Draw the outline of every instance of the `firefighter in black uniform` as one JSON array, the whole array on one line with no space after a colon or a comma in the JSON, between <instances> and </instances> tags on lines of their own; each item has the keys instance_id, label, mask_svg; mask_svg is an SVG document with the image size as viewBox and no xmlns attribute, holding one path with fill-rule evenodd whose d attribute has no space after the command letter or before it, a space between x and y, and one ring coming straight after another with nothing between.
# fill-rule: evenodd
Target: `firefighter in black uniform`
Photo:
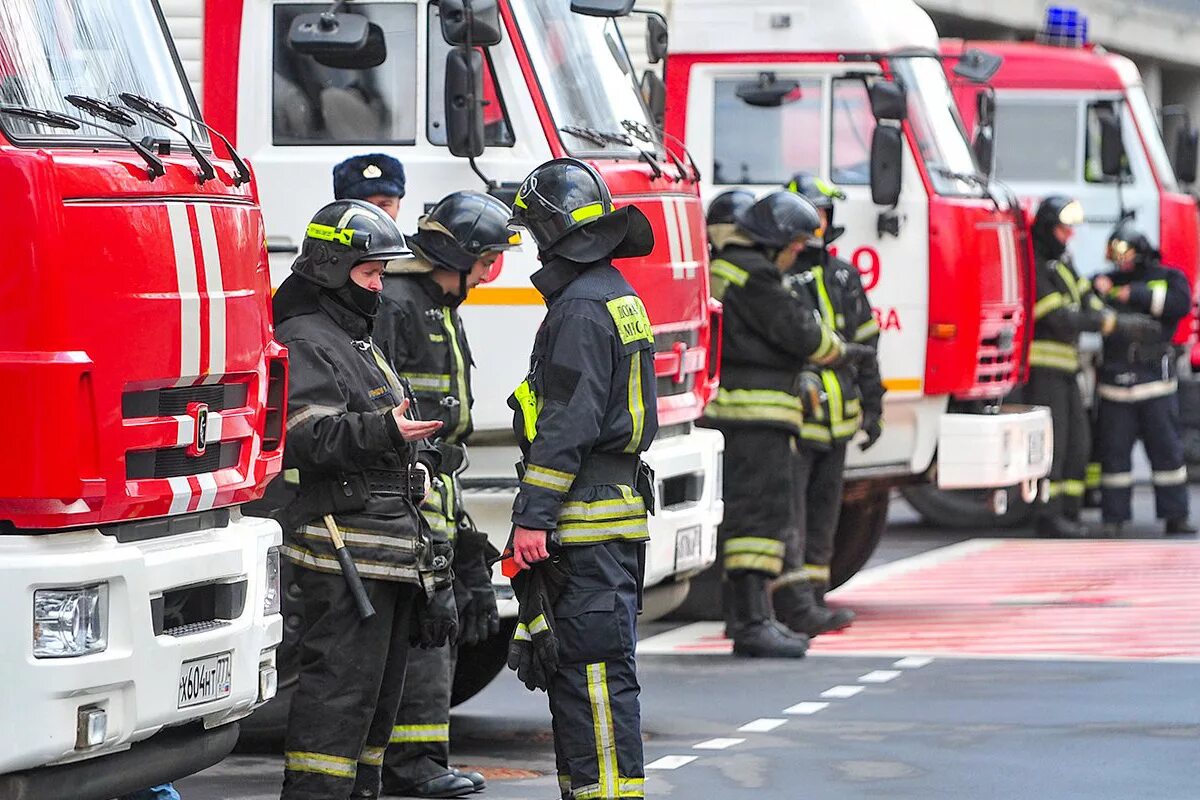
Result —
<instances>
[{"instance_id":1,"label":"firefighter in black uniform","mask_svg":"<svg viewBox=\"0 0 1200 800\"><path fill-rule=\"evenodd\" d=\"M726 513L717 533L725 578L723 586L727 636L732 637L735 656L801 657L807 652L808 636L789 631L773 617L767 585L783 572L786 543L794 521L792 504L796 492L792 463L804 418L798 382L800 372L808 363L831 364L842 356L845 345L811 308L806 308L783 286L783 277L822 226L814 204L793 192L775 191L736 213L736 230L725 237L711 264L712 294L724 304L722 378L716 398L707 406L702 423L722 431L725 437L723 492Z\"/></svg>"},{"instance_id":2,"label":"firefighter in black uniform","mask_svg":"<svg viewBox=\"0 0 1200 800\"><path fill-rule=\"evenodd\" d=\"M1090 450L1090 426L1077 377L1080 370L1079 337L1082 332L1098 332L1106 336L1116 331L1139 338L1146 334L1145 320L1116 314L1093 292L1090 281L1077 276L1066 248L1075 227L1085 219L1080 203L1064 196L1051 196L1042 201L1036 213L1032 231L1035 252L1037 289L1034 307L1034 334L1030 349L1030 376L1027 388L1028 402L1050 408L1053 428L1053 458L1049 479L1049 499L1038 517L1038 535L1055 538L1083 538L1090 534L1079 518L1085 487L1086 467Z\"/></svg>"},{"instance_id":3,"label":"firefighter in black uniform","mask_svg":"<svg viewBox=\"0 0 1200 800\"><path fill-rule=\"evenodd\" d=\"M1095 278L1094 286L1099 295L1118 310L1150 315L1158 328L1156 335L1137 342L1118 332L1106 338L1098 381L1100 438L1098 444L1102 468L1102 516L1106 535L1119 536L1123 523L1131 519L1131 449L1140 437L1151 462L1157 517L1164 520L1167 535L1193 534L1197 531L1188 523L1187 469L1184 460L1177 394L1176 354L1172 344L1174 333L1191 306L1191 291L1186 277L1178 270L1162 264L1160 254L1130 219L1118 225L1108 241L1108 257L1117 270Z\"/></svg>"},{"instance_id":4,"label":"firefighter in black uniform","mask_svg":"<svg viewBox=\"0 0 1200 800\"><path fill-rule=\"evenodd\" d=\"M286 533L281 553L295 566L295 580L302 592L305 627L299 645L300 676L291 704L285 747L284 800L299 800L379 796L381 764L400 698L410 638L425 646L438 646L454 638L458 620L450 578L450 543L431 532L416 508L425 493L429 470L437 466L436 451L418 451L416 443L436 432L441 422L419 422L405 417L411 400L371 338L385 261L406 253L404 242L391 219L377 207L357 201L339 201L322 208L308 226L301 253L274 299L277 338L290 349L288 440L284 466L300 470L298 494L280 514ZM340 565L348 552L375 614L364 617L351 592L358 585Z\"/></svg>"},{"instance_id":5,"label":"firefighter in black uniform","mask_svg":"<svg viewBox=\"0 0 1200 800\"><path fill-rule=\"evenodd\" d=\"M847 447L851 438L861 429L867 434L859 448L871 448L882 434L882 401L884 393L877 357L879 329L856 268L831 254L827 248L845 229L833 229L834 199L846 199L838 188L809 173L797 173L786 188L811 200L821 216L823 239L801 252L785 284L805 306L818 312L825 325L837 331L844 340L867 346L872 350L857 361L805 370L800 379L809 403L801 431L795 463L795 531L785 556L784 573L774 581L773 601L778 619L793 630L813 636L847 627L855 617L849 609L830 610L825 603L841 505Z\"/></svg>"},{"instance_id":6,"label":"firefighter in black uniform","mask_svg":"<svg viewBox=\"0 0 1200 800\"><path fill-rule=\"evenodd\" d=\"M455 546L454 575L460 627L459 645L474 646L498 632L499 619L488 559L497 554L464 511L459 475L466 466L465 438L472 432L471 354L458 308L503 252L520 242L520 236L509 226L510 208L496 198L475 191L462 191L443 198L419 223L417 233L406 238L414 256L388 262L377 331L381 349L415 396L421 417L442 421L437 443L442 463L422 512L432 528L446 535ZM449 719L454 659L454 649L448 646L413 653L409 660L404 696L385 760L383 775L384 793L420 797L454 797L485 788L483 776L476 772L462 772L449 767Z\"/></svg>"},{"instance_id":7,"label":"firefighter in black uniform","mask_svg":"<svg viewBox=\"0 0 1200 800\"><path fill-rule=\"evenodd\" d=\"M536 335L528 374L509 400L523 456L520 486L513 508L512 566L520 570L513 582L522 609L508 661L528 687L548 689L561 794L563 798L607 800L644 797L644 774L638 682L634 656L644 545L648 537L647 512L653 509L651 477L639 458L658 432L653 339L644 304L611 260L648 254L655 243L648 220L634 205L615 210L607 187L595 169L575 159L557 159L541 165L528 176L515 197L512 223L527 230L536 243L542 265L531 280L547 302L547 314Z\"/></svg>"}]
</instances>

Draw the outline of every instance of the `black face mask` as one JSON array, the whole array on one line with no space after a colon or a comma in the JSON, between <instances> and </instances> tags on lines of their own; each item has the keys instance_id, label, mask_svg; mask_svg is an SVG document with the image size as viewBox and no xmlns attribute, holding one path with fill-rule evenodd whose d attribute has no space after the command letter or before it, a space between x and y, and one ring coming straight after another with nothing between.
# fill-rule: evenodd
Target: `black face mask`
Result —
<instances>
[{"instance_id":1,"label":"black face mask","mask_svg":"<svg viewBox=\"0 0 1200 800\"><path fill-rule=\"evenodd\" d=\"M335 292L336 296L349 308L368 318L374 318L380 302L380 293L365 288L360 286L351 279L346 284Z\"/></svg>"}]
</instances>

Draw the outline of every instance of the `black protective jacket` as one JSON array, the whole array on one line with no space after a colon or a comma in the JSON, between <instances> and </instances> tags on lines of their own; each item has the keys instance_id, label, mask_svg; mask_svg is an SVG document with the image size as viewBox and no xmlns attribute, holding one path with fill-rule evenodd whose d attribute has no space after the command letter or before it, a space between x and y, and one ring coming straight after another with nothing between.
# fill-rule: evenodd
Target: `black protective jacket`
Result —
<instances>
[{"instance_id":1,"label":"black protective jacket","mask_svg":"<svg viewBox=\"0 0 1200 800\"><path fill-rule=\"evenodd\" d=\"M785 284L803 305L816 311L826 326L836 330L842 339L878 348L879 329L856 267L821 250L801 253L801 262L785 279ZM841 364L835 367L807 369L804 378L819 388L820 408L808 409L800 438L819 446L847 440L853 437L861 425L863 414L881 416L884 391L877 357Z\"/></svg>"},{"instance_id":2,"label":"black protective jacket","mask_svg":"<svg viewBox=\"0 0 1200 800\"><path fill-rule=\"evenodd\" d=\"M1177 376L1172 338L1181 320L1187 315L1191 305L1191 291L1186 277L1179 270L1163 265L1157 257L1152 256L1141 260L1134 270L1128 272L1116 271L1107 274L1114 284L1106 301L1119 312L1136 312L1148 315L1159 321L1162 333L1155 342L1135 342L1119 330L1106 338L1098 390L1103 398L1121 401L1137 401L1175 392ZM1128 303L1117 300L1118 292L1125 286L1131 287Z\"/></svg>"},{"instance_id":3,"label":"black protective jacket","mask_svg":"<svg viewBox=\"0 0 1200 800\"><path fill-rule=\"evenodd\" d=\"M428 591L449 581L449 544L431 533L406 490L408 472L418 460L418 448L402 438L391 411L403 399L403 388L370 337L371 320L298 276L290 276L279 289L274 302L277 340L288 347L290 367L285 468L300 470L298 497L282 512L289 523L282 552L291 561L316 571L340 572L322 516L331 512L363 578L419 583ZM424 454L426 466L436 466L436 455Z\"/></svg>"},{"instance_id":4,"label":"black protective jacket","mask_svg":"<svg viewBox=\"0 0 1200 800\"><path fill-rule=\"evenodd\" d=\"M1030 349L1030 366L1074 373L1080 369L1078 341L1082 332L1112 332L1117 317L1092 290L1091 282L1078 276L1069 256L1061 246L1039 242L1035 251L1037 260L1036 293L1034 308L1034 334Z\"/></svg>"},{"instance_id":5,"label":"black protective jacket","mask_svg":"<svg viewBox=\"0 0 1200 800\"><path fill-rule=\"evenodd\" d=\"M641 299L608 259L583 265L552 257L532 280L547 302L547 313L536 335L527 376L508 401L514 412L514 429L523 452L523 472L512 518L513 524L532 529L553 530L563 545L579 545L610 541L641 541L648 538L646 516L652 499L637 457L653 443L658 429L654 345L650 322Z\"/></svg>"},{"instance_id":6,"label":"black protective jacket","mask_svg":"<svg viewBox=\"0 0 1200 800\"><path fill-rule=\"evenodd\" d=\"M799 435L804 419L798 375L808 363L826 363L841 354L838 338L832 329L823 324L815 309L797 301L796 297L785 287L780 269L759 249L732 244L714 254L711 264L711 284L714 297L724 304L721 384L716 398L705 408L704 423L714 427L737 426L776 427Z\"/></svg>"}]
</instances>

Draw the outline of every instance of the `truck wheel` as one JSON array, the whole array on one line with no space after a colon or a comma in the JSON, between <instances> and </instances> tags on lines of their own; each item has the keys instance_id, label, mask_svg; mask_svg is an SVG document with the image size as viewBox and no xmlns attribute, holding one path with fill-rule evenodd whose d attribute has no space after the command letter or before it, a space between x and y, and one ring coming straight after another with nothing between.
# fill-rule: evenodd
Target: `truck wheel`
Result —
<instances>
[{"instance_id":1,"label":"truck wheel","mask_svg":"<svg viewBox=\"0 0 1200 800\"><path fill-rule=\"evenodd\" d=\"M942 528L972 529L987 528L1009 528L1028 524L1032 519L1035 510L1034 505L1023 501L1017 488L1008 489L1008 508L1005 514L997 515L990 509L990 490L940 490L935 486L928 483L904 487L901 491L904 497L930 526Z\"/></svg>"},{"instance_id":2,"label":"truck wheel","mask_svg":"<svg viewBox=\"0 0 1200 800\"><path fill-rule=\"evenodd\" d=\"M499 632L482 643L468 647L464 646L459 649L451 695L451 705L455 706L466 701L487 687L491 682L507 665L508 646L514 632L516 623L516 619L502 619Z\"/></svg>"},{"instance_id":3,"label":"truck wheel","mask_svg":"<svg viewBox=\"0 0 1200 800\"><path fill-rule=\"evenodd\" d=\"M835 540L834 555L831 567L831 589L839 587L864 567L875 551L886 527L890 493L889 486L867 483L847 486L843 499Z\"/></svg>"}]
</instances>

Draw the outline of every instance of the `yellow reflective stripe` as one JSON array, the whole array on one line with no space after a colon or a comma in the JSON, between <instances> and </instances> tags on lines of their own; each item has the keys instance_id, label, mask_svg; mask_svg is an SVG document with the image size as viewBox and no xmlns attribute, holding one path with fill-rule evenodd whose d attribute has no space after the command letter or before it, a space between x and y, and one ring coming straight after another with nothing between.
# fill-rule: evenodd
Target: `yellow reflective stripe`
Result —
<instances>
[{"instance_id":1,"label":"yellow reflective stripe","mask_svg":"<svg viewBox=\"0 0 1200 800\"><path fill-rule=\"evenodd\" d=\"M444 436L448 439L454 441L461 437L470 421L470 404L467 387L465 363L451 312L448 307L443 307L443 320L445 329L450 340L451 351L453 356L454 391L456 398L459 402L459 419L454 429Z\"/></svg>"},{"instance_id":2,"label":"yellow reflective stripe","mask_svg":"<svg viewBox=\"0 0 1200 800\"><path fill-rule=\"evenodd\" d=\"M357 764L355 760L338 756L312 752L290 751L285 753L285 771L315 773L353 780L357 772Z\"/></svg>"},{"instance_id":3,"label":"yellow reflective stripe","mask_svg":"<svg viewBox=\"0 0 1200 800\"><path fill-rule=\"evenodd\" d=\"M1075 372L1079 366L1078 349L1074 346L1066 343L1049 340L1035 340L1030 346L1030 365L1035 366L1040 366Z\"/></svg>"},{"instance_id":4,"label":"yellow reflective stripe","mask_svg":"<svg viewBox=\"0 0 1200 800\"><path fill-rule=\"evenodd\" d=\"M532 635L549 631L550 627L544 615L538 615L528 624L527 628L528 632Z\"/></svg>"},{"instance_id":5,"label":"yellow reflective stripe","mask_svg":"<svg viewBox=\"0 0 1200 800\"><path fill-rule=\"evenodd\" d=\"M288 469L283 472L283 478L285 483L296 487L300 482L300 473L298 469L292 468L293 469Z\"/></svg>"},{"instance_id":6,"label":"yellow reflective stripe","mask_svg":"<svg viewBox=\"0 0 1200 800\"><path fill-rule=\"evenodd\" d=\"M358 232L354 229L342 228L310 222L306 229L306 237L322 241L338 242L347 246L352 246L353 236Z\"/></svg>"},{"instance_id":7,"label":"yellow reflective stripe","mask_svg":"<svg viewBox=\"0 0 1200 800\"><path fill-rule=\"evenodd\" d=\"M739 287L743 287L748 282L749 274L747 271L728 261L723 259L718 259L711 262L710 269L711 274Z\"/></svg>"},{"instance_id":8,"label":"yellow reflective stripe","mask_svg":"<svg viewBox=\"0 0 1200 800\"><path fill-rule=\"evenodd\" d=\"M1165 279L1147 281L1147 287L1151 293L1151 299L1149 308L1149 312L1152 316L1157 317L1161 316L1165 307L1165 303L1167 298L1168 284Z\"/></svg>"},{"instance_id":9,"label":"yellow reflective stripe","mask_svg":"<svg viewBox=\"0 0 1200 800\"><path fill-rule=\"evenodd\" d=\"M825 389L829 408L831 427L837 426L844 419L844 410L840 382L835 372L831 370L822 370L821 375L822 382Z\"/></svg>"},{"instance_id":10,"label":"yellow reflective stripe","mask_svg":"<svg viewBox=\"0 0 1200 800\"><path fill-rule=\"evenodd\" d=\"M618 486L626 497L608 500L589 501L568 501L560 507L559 522L568 521L595 521L645 515L646 511L644 499L634 495L628 486Z\"/></svg>"},{"instance_id":11,"label":"yellow reflective stripe","mask_svg":"<svg viewBox=\"0 0 1200 800\"><path fill-rule=\"evenodd\" d=\"M1081 497L1085 494L1086 486L1084 481L1075 479L1061 481L1061 490L1063 495L1071 497Z\"/></svg>"},{"instance_id":12,"label":"yellow reflective stripe","mask_svg":"<svg viewBox=\"0 0 1200 800\"><path fill-rule=\"evenodd\" d=\"M525 623L518 623L514 632L513 639L516 641L532 641L532 637Z\"/></svg>"},{"instance_id":13,"label":"yellow reflective stripe","mask_svg":"<svg viewBox=\"0 0 1200 800\"><path fill-rule=\"evenodd\" d=\"M770 575L777 575L783 570L783 558L751 554L726 554L723 559L723 566L725 570L752 570L766 573Z\"/></svg>"},{"instance_id":14,"label":"yellow reflective stripe","mask_svg":"<svg viewBox=\"0 0 1200 800\"><path fill-rule=\"evenodd\" d=\"M1091 309L1095 311L1103 311L1106 307L1104 303L1099 297L1094 294L1088 294L1088 304Z\"/></svg>"},{"instance_id":15,"label":"yellow reflective stripe","mask_svg":"<svg viewBox=\"0 0 1200 800\"><path fill-rule=\"evenodd\" d=\"M636 453L641 445L644 432L645 412L645 406L642 389L641 351L632 353L630 360L630 371L628 383L628 409L631 420L631 436L628 444L623 450L627 453Z\"/></svg>"},{"instance_id":16,"label":"yellow reflective stripe","mask_svg":"<svg viewBox=\"0 0 1200 800\"><path fill-rule=\"evenodd\" d=\"M560 792L564 795L567 795L571 789L571 779L569 775L563 774L558 774L558 783L560 788Z\"/></svg>"},{"instance_id":17,"label":"yellow reflective stripe","mask_svg":"<svg viewBox=\"0 0 1200 800\"><path fill-rule=\"evenodd\" d=\"M1103 488L1125 488L1132 487L1133 483L1133 475L1128 471L1123 473L1107 473L1102 475L1101 484Z\"/></svg>"},{"instance_id":18,"label":"yellow reflective stripe","mask_svg":"<svg viewBox=\"0 0 1200 800\"><path fill-rule=\"evenodd\" d=\"M569 793L574 800L611 800L611 798L644 798L645 780L641 778L618 778L618 788L615 795L602 795L600 784L591 784L571 791L570 779L567 775L565 785L562 780L564 776L560 776L560 787L565 794Z\"/></svg>"},{"instance_id":19,"label":"yellow reflective stripe","mask_svg":"<svg viewBox=\"0 0 1200 800\"><path fill-rule=\"evenodd\" d=\"M344 542L348 544L379 547L401 551L410 552L414 550L414 545L410 539L339 525L339 531ZM331 537L325 526L305 525L300 528L299 533L305 538L331 542Z\"/></svg>"},{"instance_id":20,"label":"yellow reflective stripe","mask_svg":"<svg viewBox=\"0 0 1200 800\"><path fill-rule=\"evenodd\" d=\"M602 202L596 202L576 209L570 212L570 215L574 221L579 222L589 219L601 216L606 212Z\"/></svg>"},{"instance_id":21,"label":"yellow reflective stripe","mask_svg":"<svg viewBox=\"0 0 1200 800\"><path fill-rule=\"evenodd\" d=\"M829 428L819 423L806 423L801 426L800 434L802 439L827 443L832 440L832 434Z\"/></svg>"},{"instance_id":22,"label":"yellow reflective stripe","mask_svg":"<svg viewBox=\"0 0 1200 800\"><path fill-rule=\"evenodd\" d=\"M286 428L289 433L294 429L313 419L339 415L345 412L345 409L333 407L316 405L309 405L301 408L295 414L289 415L286 425Z\"/></svg>"},{"instance_id":23,"label":"yellow reflective stripe","mask_svg":"<svg viewBox=\"0 0 1200 800\"><path fill-rule=\"evenodd\" d=\"M587 544L608 541L639 541L649 537L648 522L643 518L593 523L561 523L556 531L562 544Z\"/></svg>"},{"instance_id":24,"label":"yellow reflective stripe","mask_svg":"<svg viewBox=\"0 0 1200 800\"><path fill-rule=\"evenodd\" d=\"M389 742L393 744L400 743L427 742L442 742L449 741L449 722L439 724L397 725L393 727Z\"/></svg>"},{"instance_id":25,"label":"yellow reflective stripe","mask_svg":"<svg viewBox=\"0 0 1200 800\"><path fill-rule=\"evenodd\" d=\"M372 355L377 365L384 376L386 381L395 394L398 403L405 397L405 393L398 377L390 364L376 345L373 343L370 344Z\"/></svg>"},{"instance_id":26,"label":"yellow reflective stripe","mask_svg":"<svg viewBox=\"0 0 1200 800\"><path fill-rule=\"evenodd\" d=\"M1055 292L1044 296L1035 303L1034 310L1034 320L1040 320L1048 314L1063 307L1064 303L1064 299L1061 293Z\"/></svg>"},{"instance_id":27,"label":"yellow reflective stripe","mask_svg":"<svg viewBox=\"0 0 1200 800\"><path fill-rule=\"evenodd\" d=\"M779 540L762 537L735 537L727 540L724 544L723 549L725 553L755 553L780 557L785 555L785 543Z\"/></svg>"},{"instance_id":28,"label":"yellow reflective stripe","mask_svg":"<svg viewBox=\"0 0 1200 800\"><path fill-rule=\"evenodd\" d=\"M817 348L810 356L811 360L819 364L827 363L834 360L840 356L842 349L839 345L839 338L834 330L822 323L821 327L821 341Z\"/></svg>"},{"instance_id":29,"label":"yellow reflective stripe","mask_svg":"<svg viewBox=\"0 0 1200 800\"><path fill-rule=\"evenodd\" d=\"M533 442L537 434L537 421L541 408L540 400L534 392L527 379L517 386L513 394L522 415L524 434L527 442Z\"/></svg>"},{"instance_id":30,"label":"yellow reflective stripe","mask_svg":"<svg viewBox=\"0 0 1200 800\"><path fill-rule=\"evenodd\" d=\"M534 464L527 464L522 482L530 485L562 492L569 491L575 479L575 474L552 469Z\"/></svg>"},{"instance_id":31,"label":"yellow reflective stripe","mask_svg":"<svg viewBox=\"0 0 1200 800\"><path fill-rule=\"evenodd\" d=\"M1188 479L1187 467L1184 466L1174 470L1160 471L1154 471L1152 474L1152 482L1154 486L1173 486L1185 484Z\"/></svg>"},{"instance_id":32,"label":"yellow reflective stripe","mask_svg":"<svg viewBox=\"0 0 1200 800\"><path fill-rule=\"evenodd\" d=\"M824 272L822 267L817 266L812 268L814 278L812 282L816 288L818 303L821 316L827 326L834 329L838 327L835 311L824 282Z\"/></svg>"},{"instance_id":33,"label":"yellow reflective stripe","mask_svg":"<svg viewBox=\"0 0 1200 800\"><path fill-rule=\"evenodd\" d=\"M597 768L599 796L606 798L613 797L617 790L618 766L614 728L607 684L605 663L587 664L588 692L591 708L597 760Z\"/></svg>"},{"instance_id":34,"label":"yellow reflective stripe","mask_svg":"<svg viewBox=\"0 0 1200 800\"><path fill-rule=\"evenodd\" d=\"M408 372L401 372L400 377L407 381L414 390L420 391L449 393L450 389L451 375L443 374Z\"/></svg>"},{"instance_id":35,"label":"yellow reflective stripe","mask_svg":"<svg viewBox=\"0 0 1200 800\"><path fill-rule=\"evenodd\" d=\"M382 765L386 749L385 747L373 747L369 746L365 746L358 759L359 763L365 764L375 767Z\"/></svg>"},{"instance_id":36,"label":"yellow reflective stripe","mask_svg":"<svg viewBox=\"0 0 1200 800\"><path fill-rule=\"evenodd\" d=\"M1091 462L1087 464L1085 482L1086 488L1091 489L1098 488L1101 484L1101 464L1097 462Z\"/></svg>"},{"instance_id":37,"label":"yellow reflective stripe","mask_svg":"<svg viewBox=\"0 0 1200 800\"><path fill-rule=\"evenodd\" d=\"M855 341L860 343L865 341L880 333L880 327L873 317L858 327L855 334Z\"/></svg>"},{"instance_id":38,"label":"yellow reflective stripe","mask_svg":"<svg viewBox=\"0 0 1200 800\"><path fill-rule=\"evenodd\" d=\"M412 582L421 582L422 576L414 566L398 566L394 564L356 558L355 561L358 572L364 577ZM319 556L305 549L285 544L280 547L281 555L293 562L316 570L331 573L341 573L340 563L332 557Z\"/></svg>"},{"instance_id":39,"label":"yellow reflective stripe","mask_svg":"<svg viewBox=\"0 0 1200 800\"><path fill-rule=\"evenodd\" d=\"M706 407L705 414L714 419L749 421L774 421L787 423L797 428L803 423L803 409L800 399L783 391L743 389L726 389L722 387L718 389L717 397Z\"/></svg>"},{"instance_id":40,"label":"yellow reflective stripe","mask_svg":"<svg viewBox=\"0 0 1200 800\"><path fill-rule=\"evenodd\" d=\"M803 566L803 572L806 577L813 581L824 583L830 582L831 576L831 568L827 565L820 565L805 563Z\"/></svg>"},{"instance_id":41,"label":"yellow reflective stripe","mask_svg":"<svg viewBox=\"0 0 1200 800\"><path fill-rule=\"evenodd\" d=\"M1063 300L1069 299L1072 305L1079 305L1081 299L1080 288L1080 282L1082 279L1078 278L1069 267L1059 260L1055 265L1060 277L1067 288L1070 297Z\"/></svg>"}]
</instances>

